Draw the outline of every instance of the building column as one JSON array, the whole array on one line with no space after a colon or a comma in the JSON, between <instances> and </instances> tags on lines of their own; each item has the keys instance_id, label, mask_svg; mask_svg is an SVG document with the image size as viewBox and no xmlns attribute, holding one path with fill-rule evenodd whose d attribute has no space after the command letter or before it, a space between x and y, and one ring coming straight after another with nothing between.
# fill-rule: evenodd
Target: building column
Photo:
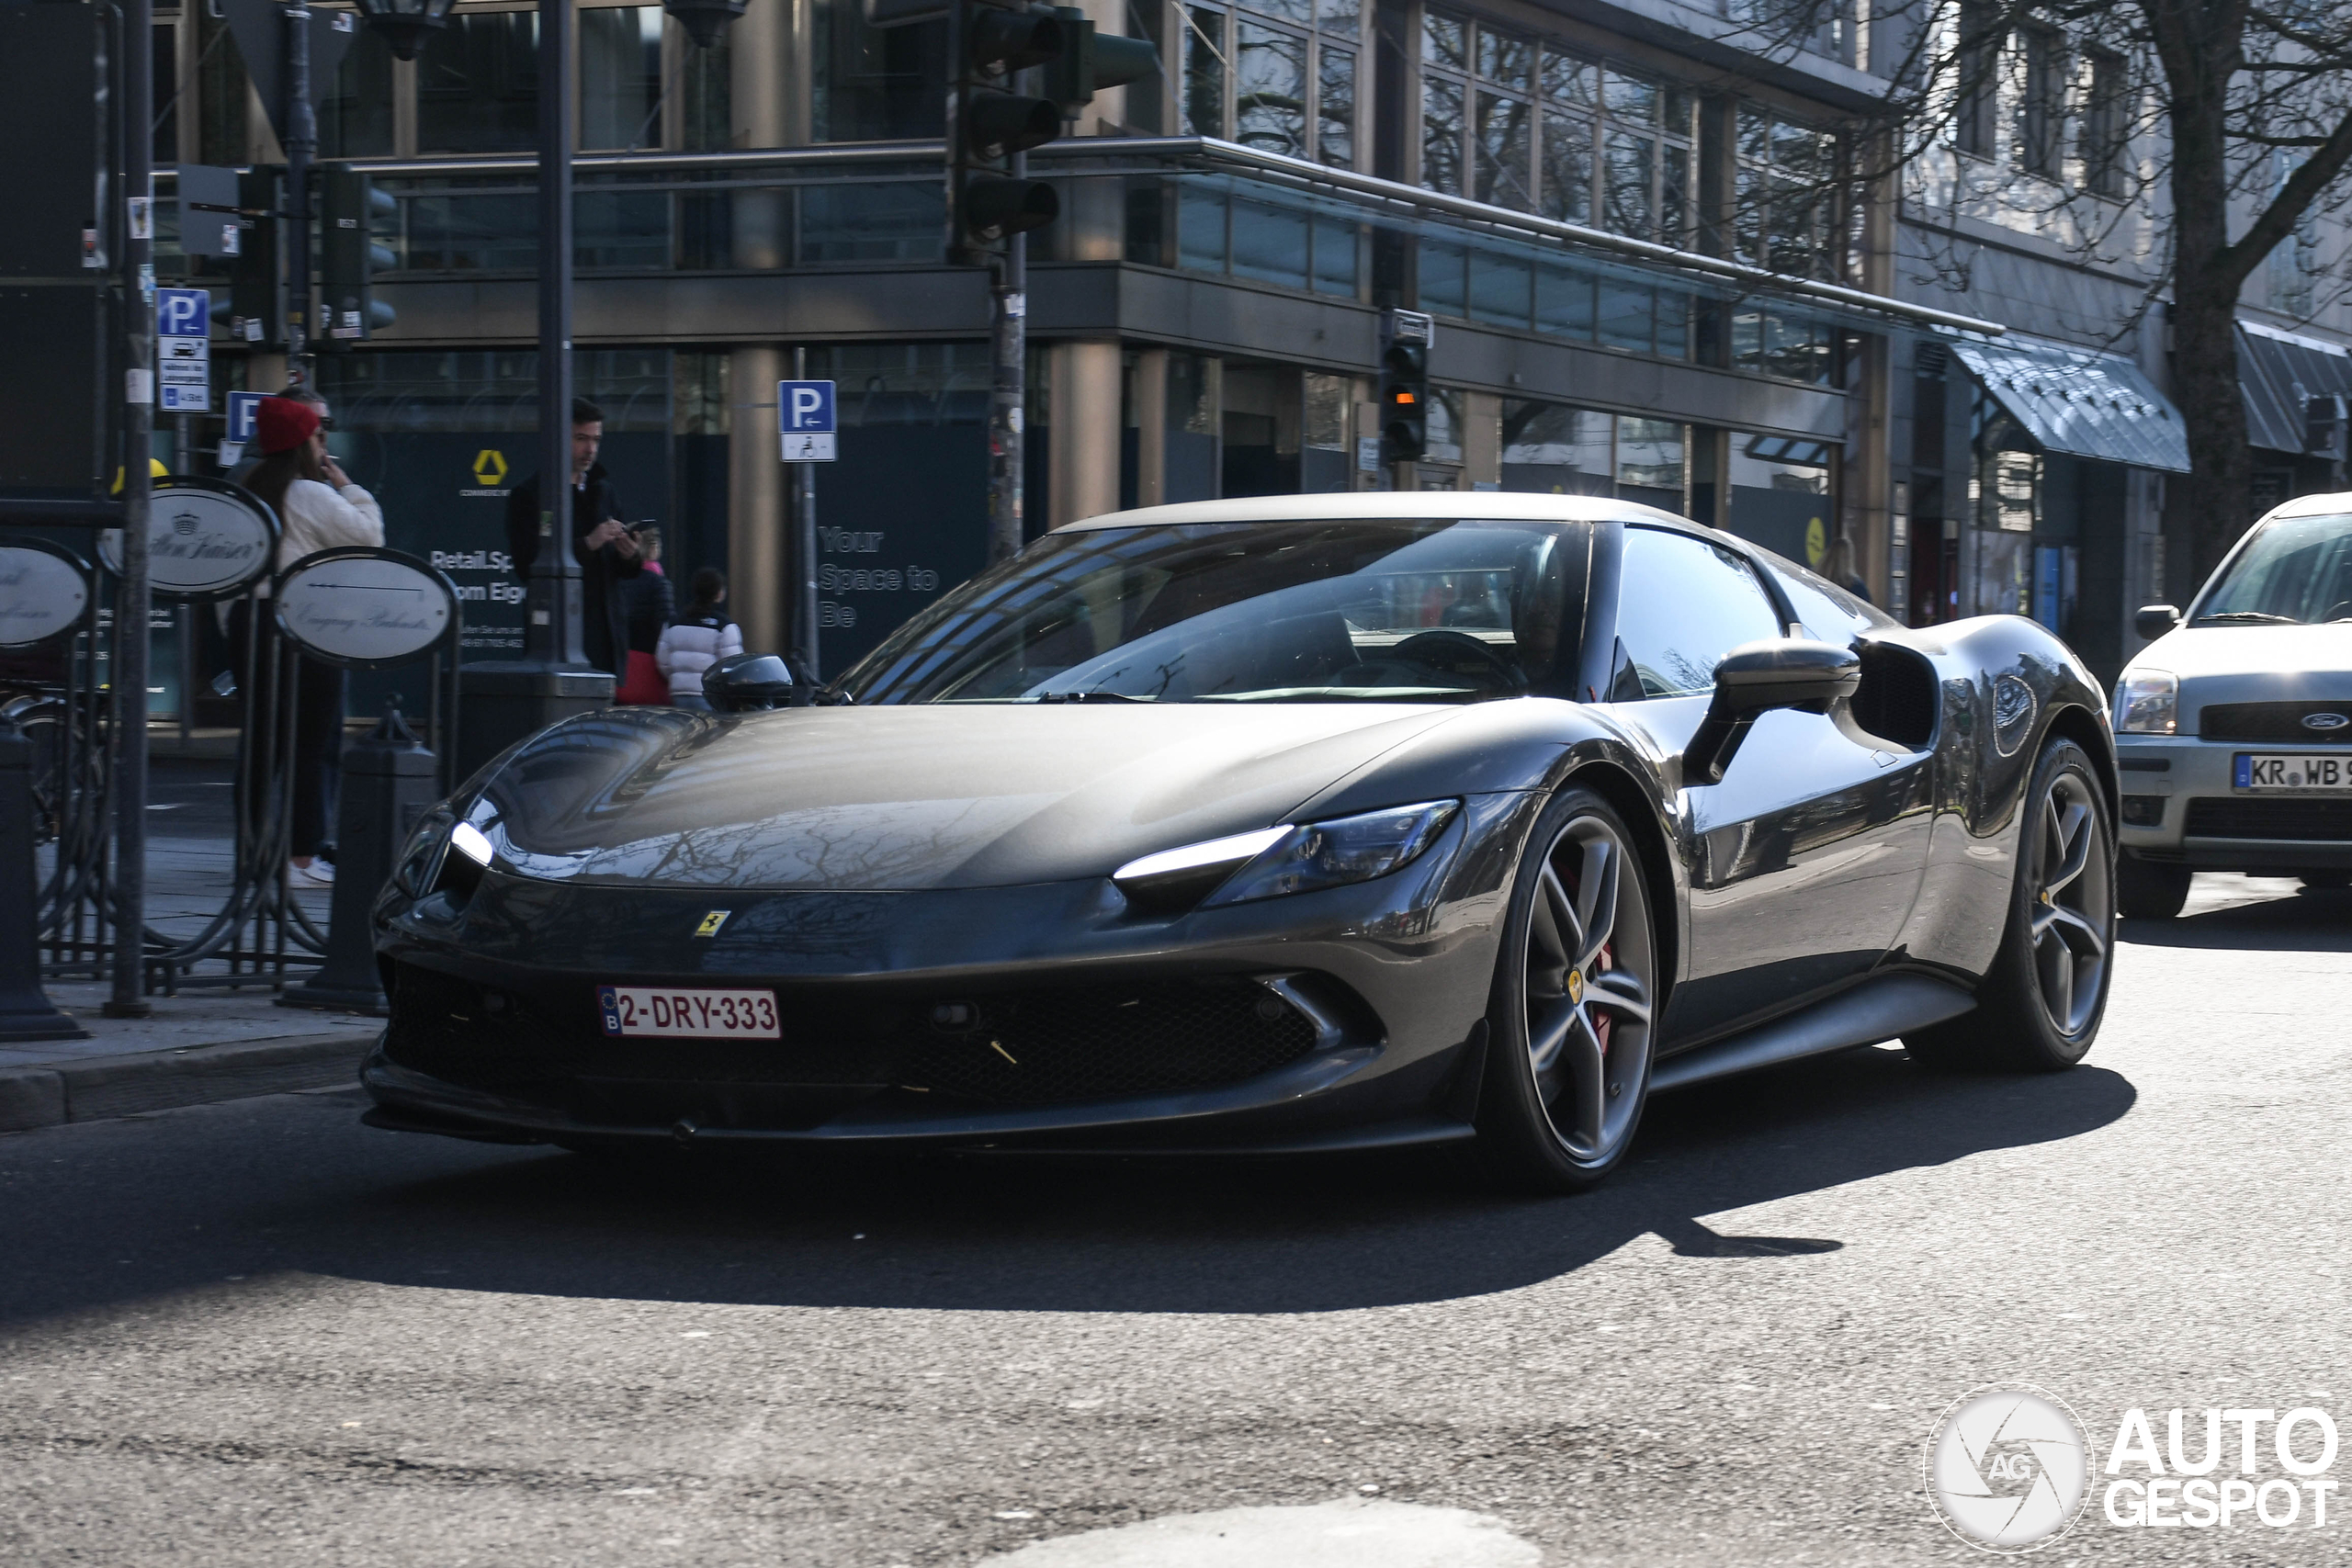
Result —
<instances>
[{"instance_id":1,"label":"building column","mask_svg":"<svg viewBox=\"0 0 2352 1568\"><path fill-rule=\"evenodd\" d=\"M790 93L786 67L794 9L778 1L750 6L731 27L729 38L729 111L735 145L740 148L778 148L796 141L797 95ZM773 188L739 191L734 203L733 244L735 265L745 269L770 270L789 266L789 191Z\"/></svg>"},{"instance_id":2,"label":"building column","mask_svg":"<svg viewBox=\"0 0 2352 1568\"><path fill-rule=\"evenodd\" d=\"M1168 409L1167 389L1169 354L1165 349L1145 349L1136 355L1132 381L1132 417L1137 432L1136 505L1143 507L1163 504L1165 496Z\"/></svg>"},{"instance_id":3,"label":"building column","mask_svg":"<svg viewBox=\"0 0 2352 1568\"><path fill-rule=\"evenodd\" d=\"M733 348L729 357L729 610L742 630L747 650L782 651L786 626L788 562L785 545L783 470L775 432L777 425L775 389L785 371L785 351L772 344Z\"/></svg>"},{"instance_id":4,"label":"building column","mask_svg":"<svg viewBox=\"0 0 2352 1568\"><path fill-rule=\"evenodd\" d=\"M1874 603L1888 604L1891 533L1890 357L1888 338L1875 334L1862 337L1856 358L1857 384L1849 389L1848 460L1841 466L1840 530L1852 543L1855 570L1860 575Z\"/></svg>"},{"instance_id":5,"label":"building column","mask_svg":"<svg viewBox=\"0 0 2352 1568\"><path fill-rule=\"evenodd\" d=\"M1500 480L1502 398L1497 394L1468 390L1463 397L1464 428L1462 432L1464 484L1471 488L1483 484L1498 487Z\"/></svg>"},{"instance_id":6,"label":"building column","mask_svg":"<svg viewBox=\"0 0 2352 1568\"><path fill-rule=\"evenodd\" d=\"M1051 344L1045 352L1050 356L1049 527L1120 509L1120 451L1123 428L1122 350L1116 342L1075 342Z\"/></svg>"}]
</instances>

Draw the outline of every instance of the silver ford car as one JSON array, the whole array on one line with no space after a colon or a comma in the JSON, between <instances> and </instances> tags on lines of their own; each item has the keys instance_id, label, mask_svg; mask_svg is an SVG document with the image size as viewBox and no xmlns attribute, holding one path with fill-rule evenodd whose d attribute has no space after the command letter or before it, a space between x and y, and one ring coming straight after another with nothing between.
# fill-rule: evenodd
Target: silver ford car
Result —
<instances>
[{"instance_id":1,"label":"silver ford car","mask_svg":"<svg viewBox=\"0 0 2352 1568\"><path fill-rule=\"evenodd\" d=\"M2352 886L2352 492L2300 497L2266 514L2227 557L2184 615L2165 604L2139 612L2141 635L2158 637L2127 666L2118 683L2113 718L2120 773L2119 896L2125 915L2165 919L2179 913L2196 869L2298 876L2312 887Z\"/></svg>"}]
</instances>

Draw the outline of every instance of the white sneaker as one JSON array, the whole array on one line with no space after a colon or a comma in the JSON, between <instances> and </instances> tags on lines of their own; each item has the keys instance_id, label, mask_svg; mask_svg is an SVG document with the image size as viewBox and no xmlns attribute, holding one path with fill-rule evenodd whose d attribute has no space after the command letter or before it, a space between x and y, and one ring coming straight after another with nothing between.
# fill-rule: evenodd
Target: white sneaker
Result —
<instances>
[{"instance_id":1,"label":"white sneaker","mask_svg":"<svg viewBox=\"0 0 2352 1568\"><path fill-rule=\"evenodd\" d=\"M288 888L330 888L334 886L334 873L333 863L322 860L314 859L307 867L288 863L286 868L286 880Z\"/></svg>"}]
</instances>

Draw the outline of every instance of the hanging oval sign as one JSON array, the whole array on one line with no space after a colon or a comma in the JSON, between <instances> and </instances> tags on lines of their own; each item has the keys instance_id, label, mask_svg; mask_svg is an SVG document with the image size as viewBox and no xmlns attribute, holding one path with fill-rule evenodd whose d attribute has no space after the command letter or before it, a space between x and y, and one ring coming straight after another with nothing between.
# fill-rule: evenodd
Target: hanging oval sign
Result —
<instances>
[{"instance_id":1,"label":"hanging oval sign","mask_svg":"<svg viewBox=\"0 0 2352 1568\"><path fill-rule=\"evenodd\" d=\"M278 627L309 656L350 668L379 669L412 662L454 637L458 621L457 591L447 576L413 556L383 549L342 547L303 557L278 577L272 592Z\"/></svg>"},{"instance_id":2,"label":"hanging oval sign","mask_svg":"<svg viewBox=\"0 0 2352 1568\"><path fill-rule=\"evenodd\" d=\"M0 649L13 650L30 648L72 632L83 624L91 598L87 567L64 548L34 537L0 546Z\"/></svg>"},{"instance_id":3,"label":"hanging oval sign","mask_svg":"<svg viewBox=\"0 0 2352 1568\"><path fill-rule=\"evenodd\" d=\"M200 601L231 598L244 592L274 567L278 531L277 519L267 505L238 485L202 478L181 476L158 484L151 494L149 573L152 592L160 598ZM98 554L108 570L122 576L121 529L107 529L98 536Z\"/></svg>"}]
</instances>

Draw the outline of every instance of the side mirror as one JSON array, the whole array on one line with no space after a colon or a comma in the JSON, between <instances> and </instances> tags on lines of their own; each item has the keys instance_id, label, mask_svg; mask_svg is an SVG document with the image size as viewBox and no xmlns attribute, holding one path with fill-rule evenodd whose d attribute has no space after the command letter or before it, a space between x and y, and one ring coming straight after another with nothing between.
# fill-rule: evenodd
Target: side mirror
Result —
<instances>
[{"instance_id":1,"label":"side mirror","mask_svg":"<svg viewBox=\"0 0 2352 1568\"><path fill-rule=\"evenodd\" d=\"M742 653L717 661L705 671L702 682L705 696L715 711L730 713L771 709L790 703L796 691L793 678L782 657L772 653Z\"/></svg>"},{"instance_id":2,"label":"side mirror","mask_svg":"<svg viewBox=\"0 0 2352 1568\"><path fill-rule=\"evenodd\" d=\"M2164 636L2180 624L2180 613L2175 605L2159 604L2141 607L2135 614L2134 629L2141 637L2152 641Z\"/></svg>"},{"instance_id":3,"label":"side mirror","mask_svg":"<svg viewBox=\"0 0 2352 1568\"><path fill-rule=\"evenodd\" d=\"M1719 784L1757 716L1765 712L1785 707L1824 713L1834 701L1852 695L1860 680L1861 660L1852 649L1817 641L1786 638L1753 641L1732 649L1716 666L1714 693L1709 710L1682 755L1685 784Z\"/></svg>"}]
</instances>

